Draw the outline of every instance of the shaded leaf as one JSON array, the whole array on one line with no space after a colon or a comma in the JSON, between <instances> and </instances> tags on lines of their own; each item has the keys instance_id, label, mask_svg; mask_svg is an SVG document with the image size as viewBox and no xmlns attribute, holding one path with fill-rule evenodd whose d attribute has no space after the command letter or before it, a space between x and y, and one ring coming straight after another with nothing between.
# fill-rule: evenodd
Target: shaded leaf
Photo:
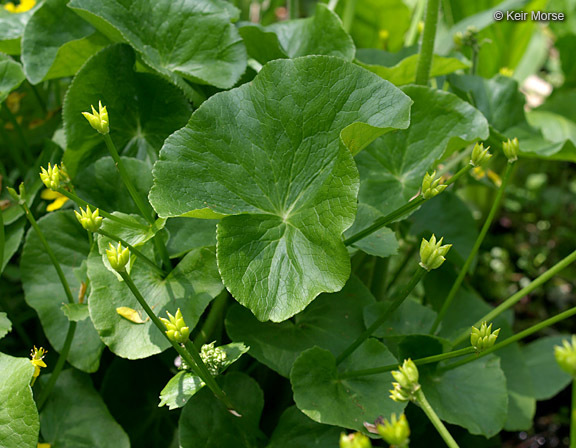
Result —
<instances>
[{"instance_id":1,"label":"shaded leaf","mask_svg":"<svg viewBox=\"0 0 576 448\"><path fill-rule=\"evenodd\" d=\"M63 304L61 308L66 317L72 322L79 322L84 320L89 317L89 311L87 303L75 303L71 304L67 303Z\"/></svg>"},{"instance_id":2,"label":"shaded leaf","mask_svg":"<svg viewBox=\"0 0 576 448\"><path fill-rule=\"evenodd\" d=\"M0 103L3 103L8 96L10 92L17 88L25 80L25 76L21 65L8 56L0 53Z\"/></svg>"},{"instance_id":3,"label":"shaded leaf","mask_svg":"<svg viewBox=\"0 0 576 448\"><path fill-rule=\"evenodd\" d=\"M73 370L65 370L60 375L40 415L42 434L43 438L54 447L59 446L105 448L111 447L130 448L129 438L120 425L113 419L99 394L94 388L89 376ZM42 375L41 380L44 385L51 375Z\"/></svg>"},{"instance_id":4,"label":"shaded leaf","mask_svg":"<svg viewBox=\"0 0 576 448\"><path fill-rule=\"evenodd\" d=\"M375 302L369 290L353 275L341 292L330 294L323 294L294 318L294 322L288 321L279 324L259 322L249 311L239 306L232 307L226 318L226 330L232 340L245 343L250 346L249 354L283 376L288 377L294 361L306 349L316 346L329 350L334 356L338 355L354 341L365 329L362 316L362 308Z\"/></svg>"},{"instance_id":5,"label":"shaded leaf","mask_svg":"<svg viewBox=\"0 0 576 448\"><path fill-rule=\"evenodd\" d=\"M389 372L379 374L347 379L340 379L338 374L348 371L372 368L396 363L397 361L383 344L374 339L368 339L348 358L337 368L335 357L329 351L316 347L306 350L295 361L290 376L296 404L301 411L316 422L340 426L365 432L364 421L372 422L381 415L399 414L407 403L398 403L388 398L393 379Z\"/></svg>"},{"instance_id":6,"label":"shaded leaf","mask_svg":"<svg viewBox=\"0 0 576 448\"><path fill-rule=\"evenodd\" d=\"M349 247L349 252L354 252L354 249L359 249L368 254L380 257L387 257L396 254L399 246L395 233L387 227L383 227L377 231L356 242ZM345 239L370 226L378 219L385 216L375 208L363 203L358 205L358 211L354 223L344 234Z\"/></svg>"},{"instance_id":7,"label":"shaded leaf","mask_svg":"<svg viewBox=\"0 0 576 448\"><path fill-rule=\"evenodd\" d=\"M7 315L5 312L0 312L0 339L10 332L12 328L12 324Z\"/></svg>"}]
</instances>

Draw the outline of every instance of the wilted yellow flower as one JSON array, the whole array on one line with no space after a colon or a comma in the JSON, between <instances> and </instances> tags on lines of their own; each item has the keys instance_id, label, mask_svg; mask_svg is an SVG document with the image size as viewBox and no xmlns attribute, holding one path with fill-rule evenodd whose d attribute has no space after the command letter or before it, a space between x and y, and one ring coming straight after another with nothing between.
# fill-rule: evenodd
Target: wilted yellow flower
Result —
<instances>
[{"instance_id":1,"label":"wilted yellow flower","mask_svg":"<svg viewBox=\"0 0 576 448\"><path fill-rule=\"evenodd\" d=\"M58 192L46 189L41 192L41 198L47 200L52 200L53 202L48 205L46 209L49 212L57 210L61 208L69 199L69 198L65 196Z\"/></svg>"}]
</instances>

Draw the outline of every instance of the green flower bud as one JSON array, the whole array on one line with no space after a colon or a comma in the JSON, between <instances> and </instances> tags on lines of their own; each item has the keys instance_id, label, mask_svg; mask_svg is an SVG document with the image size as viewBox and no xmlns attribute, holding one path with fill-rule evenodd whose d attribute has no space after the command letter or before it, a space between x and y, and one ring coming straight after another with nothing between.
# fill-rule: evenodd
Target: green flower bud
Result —
<instances>
[{"instance_id":1,"label":"green flower bud","mask_svg":"<svg viewBox=\"0 0 576 448\"><path fill-rule=\"evenodd\" d=\"M399 402L412 400L414 398L414 394L420 387L419 382L418 384L419 375L417 367L411 359L405 359L402 366L399 366L399 370L390 372L397 382L393 383L393 388L390 392L390 397L395 401L399 401Z\"/></svg>"},{"instance_id":2,"label":"green flower bud","mask_svg":"<svg viewBox=\"0 0 576 448\"><path fill-rule=\"evenodd\" d=\"M401 414L398 419L395 414L391 414L391 421L385 419L377 422L377 431L386 442L392 446L400 448L408 446L410 433L410 429L405 414Z\"/></svg>"},{"instance_id":3,"label":"green flower bud","mask_svg":"<svg viewBox=\"0 0 576 448\"><path fill-rule=\"evenodd\" d=\"M112 268L116 271L121 272L125 270L125 267L129 260L130 253L128 248L123 248L120 242L118 242L118 246L116 247L111 243L109 243L109 249L106 250L106 254Z\"/></svg>"},{"instance_id":4,"label":"green flower bud","mask_svg":"<svg viewBox=\"0 0 576 448\"><path fill-rule=\"evenodd\" d=\"M189 339L190 331L189 327L187 327L182 316L180 309L179 308L174 316L167 312L169 319L161 318L159 319L163 322L167 329L166 334L169 339L177 343L185 343Z\"/></svg>"},{"instance_id":5,"label":"green flower bud","mask_svg":"<svg viewBox=\"0 0 576 448\"><path fill-rule=\"evenodd\" d=\"M470 164L476 167L480 167L488 163L488 161L492 158L492 154L488 152L490 147L484 148L482 143L476 143L473 149Z\"/></svg>"},{"instance_id":6,"label":"green flower bud","mask_svg":"<svg viewBox=\"0 0 576 448\"><path fill-rule=\"evenodd\" d=\"M44 167L41 167L40 177L46 187L51 190L57 190L60 186L60 174L59 167L56 165L52 166L49 162L47 171Z\"/></svg>"},{"instance_id":7,"label":"green flower bud","mask_svg":"<svg viewBox=\"0 0 576 448\"><path fill-rule=\"evenodd\" d=\"M10 195L13 199L15 201L19 203L20 204L24 204L25 202L26 191L25 187L24 182L21 182L19 186L19 192L15 192L17 191L15 189L10 187L6 187L7 190Z\"/></svg>"},{"instance_id":8,"label":"green flower bud","mask_svg":"<svg viewBox=\"0 0 576 448\"><path fill-rule=\"evenodd\" d=\"M500 329L496 329L493 333L492 330L492 323L488 327L486 322L482 322L480 329L473 326L471 332L471 344L476 350L479 353L493 346L496 341L500 331Z\"/></svg>"},{"instance_id":9,"label":"green flower bud","mask_svg":"<svg viewBox=\"0 0 576 448\"><path fill-rule=\"evenodd\" d=\"M422 184L422 195L424 199L430 199L436 196L442 192L447 188L447 185L441 184L442 177L435 178L436 174L436 170L431 174L426 173L423 179Z\"/></svg>"},{"instance_id":10,"label":"green flower bud","mask_svg":"<svg viewBox=\"0 0 576 448\"><path fill-rule=\"evenodd\" d=\"M97 232L101 226L103 218L99 216L99 211L98 207L93 213L88 205L85 211L80 207L81 214L76 211L75 210L75 214L78 220L85 230L92 232Z\"/></svg>"},{"instance_id":11,"label":"green flower bud","mask_svg":"<svg viewBox=\"0 0 576 448\"><path fill-rule=\"evenodd\" d=\"M370 439L365 435L359 432L346 435L345 433L341 433L340 442L340 448L371 448L372 446Z\"/></svg>"},{"instance_id":12,"label":"green flower bud","mask_svg":"<svg viewBox=\"0 0 576 448\"><path fill-rule=\"evenodd\" d=\"M201 348L200 355L206 366L212 375L218 375L223 367L227 357L225 350L220 347L215 347L215 342L208 344L204 344Z\"/></svg>"},{"instance_id":13,"label":"green flower bud","mask_svg":"<svg viewBox=\"0 0 576 448\"><path fill-rule=\"evenodd\" d=\"M88 112L81 112L88 121L92 127L100 133L104 135L109 133L109 122L108 115L105 105L104 108L99 100L99 109L98 113L92 105L92 115Z\"/></svg>"},{"instance_id":14,"label":"green flower bud","mask_svg":"<svg viewBox=\"0 0 576 448\"><path fill-rule=\"evenodd\" d=\"M20 196L16 191L15 189L10 187L6 187L7 190L11 197L12 197L14 201L19 202L21 198L20 197Z\"/></svg>"},{"instance_id":15,"label":"green flower bud","mask_svg":"<svg viewBox=\"0 0 576 448\"><path fill-rule=\"evenodd\" d=\"M563 340L563 346L555 346L554 348L555 352L554 352L556 360L559 365L562 369L576 379L576 336L572 334L571 343L567 340Z\"/></svg>"},{"instance_id":16,"label":"green flower bud","mask_svg":"<svg viewBox=\"0 0 576 448\"><path fill-rule=\"evenodd\" d=\"M442 247L443 237L437 242L434 233L428 241L423 238L420 249L420 257L421 259L420 266L428 271L436 269L442 265L445 260L445 257L452 245L453 244L443 245Z\"/></svg>"},{"instance_id":17,"label":"green flower bud","mask_svg":"<svg viewBox=\"0 0 576 448\"><path fill-rule=\"evenodd\" d=\"M508 159L508 163L514 163L518 158L519 146L519 142L517 138L515 138L512 140L508 139L507 141L502 144L503 151L505 155Z\"/></svg>"}]
</instances>

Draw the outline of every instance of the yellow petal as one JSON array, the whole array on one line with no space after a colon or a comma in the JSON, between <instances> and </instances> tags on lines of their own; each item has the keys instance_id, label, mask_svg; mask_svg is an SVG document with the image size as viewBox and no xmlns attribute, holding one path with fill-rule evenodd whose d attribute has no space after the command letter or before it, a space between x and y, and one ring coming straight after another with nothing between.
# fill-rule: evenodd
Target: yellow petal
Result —
<instances>
[{"instance_id":1,"label":"yellow petal","mask_svg":"<svg viewBox=\"0 0 576 448\"><path fill-rule=\"evenodd\" d=\"M37 446L37 448L51 448L51 444L49 443L38 443Z\"/></svg>"},{"instance_id":2,"label":"yellow petal","mask_svg":"<svg viewBox=\"0 0 576 448\"><path fill-rule=\"evenodd\" d=\"M52 203L47 206L46 210L49 212L60 209L60 208L70 199L65 196L58 193L59 197L55 199Z\"/></svg>"},{"instance_id":3,"label":"yellow petal","mask_svg":"<svg viewBox=\"0 0 576 448\"><path fill-rule=\"evenodd\" d=\"M116 307L116 312L122 317L136 324L142 324L146 322L146 321L142 319L138 311L128 307L118 307L117 309Z\"/></svg>"},{"instance_id":4,"label":"yellow petal","mask_svg":"<svg viewBox=\"0 0 576 448\"><path fill-rule=\"evenodd\" d=\"M62 196L58 192L47 189L46 189L41 192L41 198L47 200L52 200L57 198L60 196Z\"/></svg>"}]
</instances>

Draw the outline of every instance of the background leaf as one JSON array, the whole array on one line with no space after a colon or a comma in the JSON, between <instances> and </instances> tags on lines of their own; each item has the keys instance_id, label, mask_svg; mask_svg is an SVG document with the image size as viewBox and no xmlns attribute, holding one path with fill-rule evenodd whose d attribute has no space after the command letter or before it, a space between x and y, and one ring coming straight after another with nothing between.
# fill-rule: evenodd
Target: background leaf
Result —
<instances>
[{"instance_id":1,"label":"background leaf","mask_svg":"<svg viewBox=\"0 0 576 448\"><path fill-rule=\"evenodd\" d=\"M0 103L4 102L10 92L17 88L24 80L25 76L21 65L8 56L0 53Z\"/></svg>"},{"instance_id":2,"label":"background leaf","mask_svg":"<svg viewBox=\"0 0 576 448\"><path fill-rule=\"evenodd\" d=\"M88 376L73 370L65 370L60 375L50 396L40 415L42 436L51 446L107 448L112 446L120 448L130 448L130 443L128 437L122 428L111 416L99 393L95 390ZM42 375L41 380L44 385L51 375Z\"/></svg>"},{"instance_id":3,"label":"background leaf","mask_svg":"<svg viewBox=\"0 0 576 448\"><path fill-rule=\"evenodd\" d=\"M135 59L133 51L126 45L117 44L109 46L92 57L77 74L67 92L63 108L63 118L67 141L67 148L63 159L72 177L82 168L99 156L108 155L101 135L95 131L81 113L90 110L91 104L96 106L100 100L108 109L110 124L110 136L121 154L128 156L154 161L165 138L173 132L186 124L191 110L188 102L179 90L159 77L149 73L136 73L133 69Z\"/></svg>"},{"instance_id":4,"label":"background leaf","mask_svg":"<svg viewBox=\"0 0 576 448\"><path fill-rule=\"evenodd\" d=\"M198 83L213 85L220 88L231 88L239 79L246 67L246 50L237 30L230 22L237 11L234 7L222 0L197 0L193 2L179 2L175 3L170 0L141 0L136 3L130 1L100 0L72 0L68 5L82 17L113 40L127 42L137 51L144 63L182 87L187 85L182 78ZM147 23L139 27L139 23Z\"/></svg>"}]
</instances>

